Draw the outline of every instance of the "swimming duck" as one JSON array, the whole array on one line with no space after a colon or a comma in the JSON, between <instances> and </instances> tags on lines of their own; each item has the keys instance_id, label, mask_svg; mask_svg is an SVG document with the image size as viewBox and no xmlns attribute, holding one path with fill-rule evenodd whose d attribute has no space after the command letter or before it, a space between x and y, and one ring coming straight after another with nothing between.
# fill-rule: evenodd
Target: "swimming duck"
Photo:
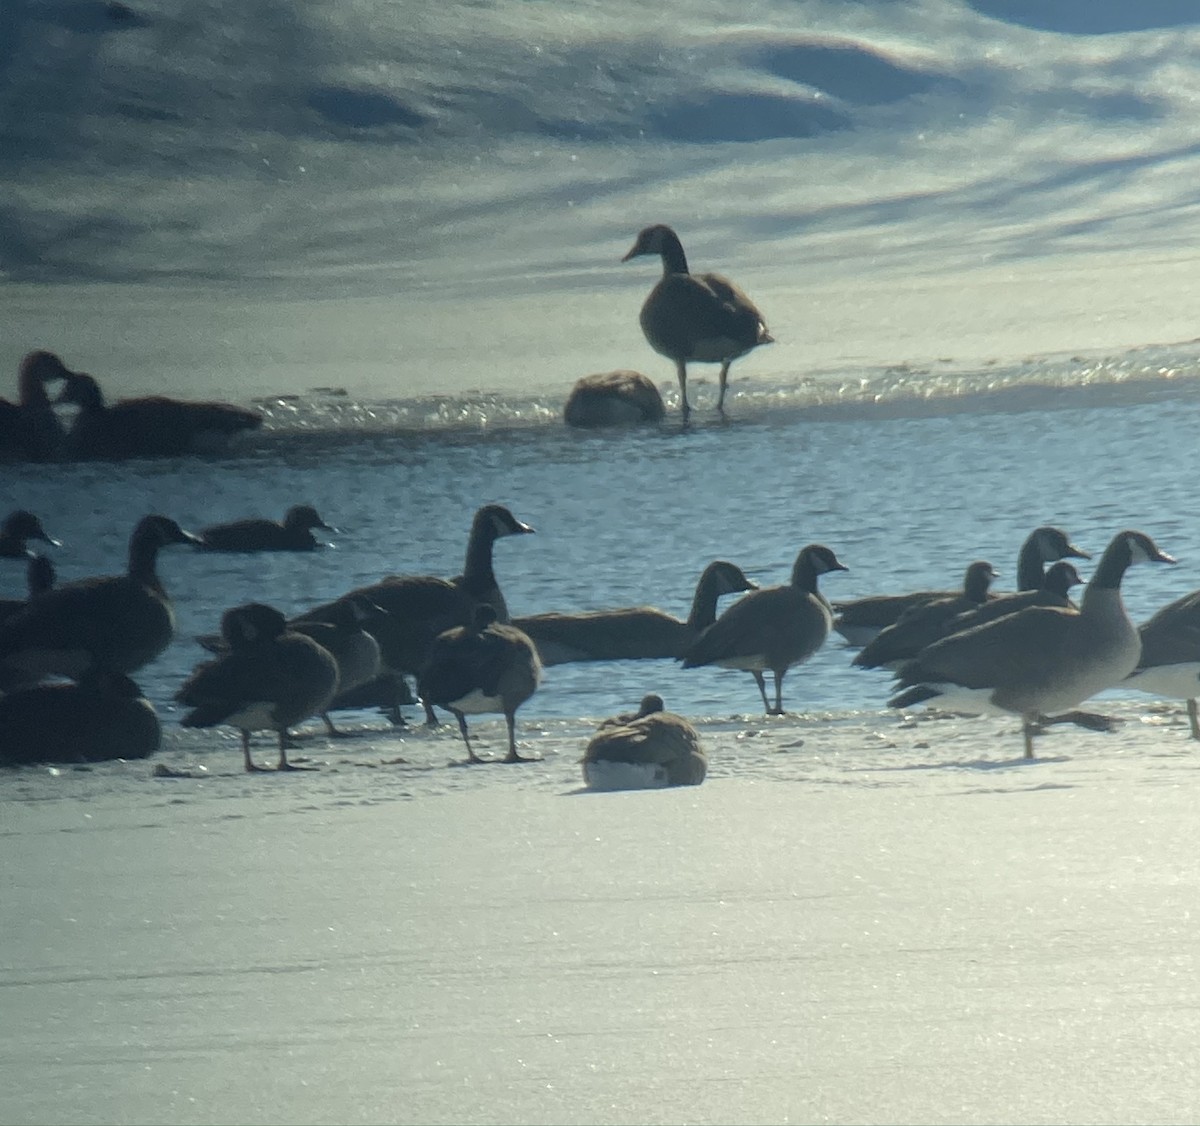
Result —
<instances>
[{"instance_id":1,"label":"swimming duck","mask_svg":"<svg viewBox=\"0 0 1200 1126\"><path fill-rule=\"evenodd\" d=\"M1068 711L1086 699L1120 682L1137 668L1142 649L1141 640L1123 605L1119 587L1129 566L1143 561L1176 563L1144 533L1132 530L1119 532L1108 545L1082 597L1080 610L1038 605L947 637L922 650L915 659L900 667L896 680L898 691L888 706L902 709L926 702L951 711L973 714L1013 714L1022 718L1026 758L1033 758L1032 739L1042 718Z\"/></svg>"},{"instance_id":2,"label":"swimming duck","mask_svg":"<svg viewBox=\"0 0 1200 1126\"><path fill-rule=\"evenodd\" d=\"M1200 719L1197 712L1197 697L1200 693L1200 591L1194 591L1164 606L1138 628L1142 647L1137 667L1125 680L1124 685L1150 694L1185 700L1192 739L1200 740Z\"/></svg>"},{"instance_id":3,"label":"swimming duck","mask_svg":"<svg viewBox=\"0 0 1200 1126\"><path fill-rule=\"evenodd\" d=\"M603 723L588 744L582 762L584 782L596 790L616 790L700 784L706 776L707 762L697 730L683 717L667 711L660 695L651 694L644 697L636 714L619 716Z\"/></svg>"},{"instance_id":4,"label":"swimming duck","mask_svg":"<svg viewBox=\"0 0 1200 1126\"><path fill-rule=\"evenodd\" d=\"M9 765L46 762L64 763L146 758L160 748L161 726L154 708L128 676L95 667L81 675L79 682L33 685L0 697L0 762Z\"/></svg>"},{"instance_id":5,"label":"swimming duck","mask_svg":"<svg viewBox=\"0 0 1200 1126\"><path fill-rule=\"evenodd\" d=\"M946 590L926 590L900 595L871 596L832 603L835 613L834 628L851 646L863 646L879 634L882 629L893 624L911 607L940 598L953 597L957 592ZM1072 544L1065 532L1054 526L1041 526L1033 531L1023 542L1018 555L1017 574L1017 591L1034 590L1042 586L1045 565L1066 558L1091 558L1090 554Z\"/></svg>"},{"instance_id":6,"label":"swimming duck","mask_svg":"<svg viewBox=\"0 0 1200 1126\"><path fill-rule=\"evenodd\" d=\"M576 613L546 613L515 618L512 622L534 640L544 666L573 662L656 658L679 659L705 628L715 622L718 599L724 595L758 589L736 564L719 560L709 564L702 573L696 587L688 619L684 621L651 606Z\"/></svg>"},{"instance_id":7,"label":"swimming duck","mask_svg":"<svg viewBox=\"0 0 1200 1126\"><path fill-rule=\"evenodd\" d=\"M222 618L221 632L228 651L218 658L198 665L176 694L176 700L191 709L179 722L185 727L233 726L241 732L245 771L260 771L250 755L250 734L257 730L277 731L279 752L278 771L304 769L287 761L288 729L302 720L326 710L338 687L338 667L333 656L313 639L288 628L284 614L272 607L257 602L227 610Z\"/></svg>"},{"instance_id":8,"label":"swimming duck","mask_svg":"<svg viewBox=\"0 0 1200 1126\"><path fill-rule=\"evenodd\" d=\"M720 363L717 411L723 412L729 364L756 347L773 341L761 313L740 289L724 277L713 273L691 274L681 242L672 228L660 224L644 228L622 261L645 255L660 255L664 275L644 301L639 320L648 343L657 352L675 362L684 419L691 413L686 392L687 362Z\"/></svg>"},{"instance_id":9,"label":"swimming duck","mask_svg":"<svg viewBox=\"0 0 1200 1126\"><path fill-rule=\"evenodd\" d=\"M208 526L199 532L198 550L206 551L243 552L276 551L310 551L325 546L312 533L312 529L334 530L320 516L312 505L302 504L289 507L282 521L259 518L250 518Z\"/></svg>"},{"instance_id":10,"label":"swimming duck","mask_svg":"<svg viewBox=\"0 0 1200 1126\"><path fill-rule=\"evenodd\" d=\"M28 540L36 540L55 547L61 546L60 542L50 536L45 530L38 517L26 509L12 511L0 523L0 558L25 559L32 555L28 545Z\"/></svg>"},{"instance_id":11,"label":"swimming duck","mask_svg":"<svg viewBox=\"0 0 1200 1126\"><path fill-rule=\"evenodd\" d=\"M128 571L123 575L95 577L74 581L43 592L0 625L0 664L35 677L58 675L76 678L93 666L130 675L163 652L174 635L174 612L156 569L158 551L166 545L194 543L195 538L166 516L149 515L140 519L129 540Z\"/></svg>"},{"instance_id":12,"label":"swimming duck","mask_svg":"<svg viewBox=\"0 0 1200 1126\"><path fill-rule=\"evenodd\" d=\"M80 460L120 460L132 458L177 456L220 450L237 433L262 426L262 415L255 411L225 403L184 401L157 396L121 400L109 406L96 380L86 373L66 373L63 390L56 401L76 404L80 409L65 441L66 456Z\"/></svg>"},{"instance_id":13,"label":"swimming duck","mask_svg":"<svg viewBox=\"0 0 1200 1126\"><path fill-rule=\"evenodd\" d=\"M576 382L564 406L564 419L567 425L578 428L591 428L634 425L660 422L665 415L665 407L659 390L648 377L636 371L619 370L585 376Z\"/></svg>"},{"instance_id":14,"label":"swimming duck","mask_svg":"<svg viewBox=\"0 0 1200 1126\"><path fill-rule=\"evenodd\" d=\"M30 351L22 360L18 372L18 401L14 403L6 399L0 399L0 460L20 460L43 461L52 460L61 455L64 438L63 429L46 391L46 385L73 374L54 353L43 350Z\"/></svg>"},{"instance_id":15,"label":"swimming duck","mask_svg":"<svg viewBox=\"0 0 1200 1126\"><path fill-rule=\"evenodd\" d=\"M528 761L518 754L515 743L515 714L517 709L534 694L540 681L541 665L534 643L519 629L499 622L493 606L481 604L476 607L472 624L453 628L440 634L434 642L418 681L418 693L424 702L447 709L455 714L471 763L483 762L471 746L465 715L500 712L504 714L508 733L508 752L504 762Z\"/></svg>"},{"instance_id":16,"label":"swimming duck","mask_svg":"<svg viewBox=\"0 0 1200 1126\"><path fill-rule=\"evenodd\" d=\"M790 584L752 591L726 609L715 622L704 631L683 656L683 667L688 668L712 664L751 672L760 691L766 715L782 715L781 683L788 668L808 660L824 643L829 634L832 617L828 603L818 591L818 576L834 571L848 571L828 547L812 543L801 550L794 563ZM774 706L768 701L763 672L770 669L774 678Z\"/></svg>"}]
</instances>

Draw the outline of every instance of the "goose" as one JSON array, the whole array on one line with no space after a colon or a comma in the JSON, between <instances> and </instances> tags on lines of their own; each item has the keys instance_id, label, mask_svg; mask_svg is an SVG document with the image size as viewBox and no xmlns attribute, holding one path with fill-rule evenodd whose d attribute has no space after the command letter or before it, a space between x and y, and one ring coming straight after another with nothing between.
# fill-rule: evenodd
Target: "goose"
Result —
<instances>
[{"instance_id":1,"label":"goose","mask_svg":"<svg viewBox=\"0 0 1200 1126\"><path fill-rule=\"evenodd\" d=\"M512 622L534 640L544 667L573 662L631 659L679 659L704 629L715 621L718 599L724 595L758 589L758 584L750 580L737 565L719 559L709 564L702 573L696 587L688 619L683 621L652 606L577 613L546 613L515 618Z\"/></svg>"},{"instance_id":2,"label":"goose","mask_svg":"<svg viewBox=\"0 0 1200 1126\"><path fill-rule=\"evenodd\" d=\"M278 771L304 769L287 761L288 728L304 719L325 711L338 688L338 667L333 656L310 637L289 629L284 615L274 607L251 602L224 612L220 631L229 651L197 666L178 691L174 699L191 709L180 721L181 726L203 728L226 725L240 729L245 771L261 771L250 756L250 732L271 729L278 734Z\"/></svg>"},{"instance_id":3,"label":"goose","mask_svg":"<svg viewBox=\"0 0 1200 1126\"><path fill-rule=\"evenodd\" d=\"M903 658L911 657L920 649L943 635L949 622L958 615L984 605L989 597L989 588L996 575L993 565L985 561L974 561L967 568L961 593L954 596L931 599L911 607L891 626L886 627L855 656L851 665L864 668L887 667Z\"/></svg>"},{"instance_id":4,"label":"goose","mask_svg":"<svg viewBox=\"0 0 1200 1126\"><path fill-rule=\"evenodd\" d=\"M661 422L665 415L665 408L660 392L649 378L636 371L618 370L585 376L576 382L564 406L564 421L569 426L580 428L623 426Z\"/></svg>"},{"instance_id":5,"label":"goose","mask_svg":"<svg viewBox=\"0 0 1200 1126\"><path fill-rule=\"evenodd\" d=\"M0 599L0 624L26 607L31 599L53 587L57 576L52 561L42 554L34 554L29 557L26 572L28 599Z\"/></svg>"},{"instance_id":6,"label":"goose","mask_svg":"<svg viewBox=\"0 0 1200 1126\"><path fill-rule=\"evenodd\" d=\"M195 537L166 516L149 515L141 519L130 536L127 573L121 575L86 578L55 587L30 600L27 606L0 624L0 665L37 677L59 675L76 678L93 665L129 675L157 657L173 639L175 622L170 599L157 574L157 554L163 546L194 543Z\"/></svg>"},{"instance_id":7,"label":"goose","mask_svg":"<svg viewBox=\"0 0 1200 1126\"><path fill-rule=\"evenodd\" d=\"M1047 606L1031 607L942 639L922 650L916 658L900 667L890 707L907 708L927 701L947 710L972 714L1013 714L1022 718L1026 759L1033 757L1032 740L1041 718L1070 710L1085 699L1119 683L1138 667L1142 642L1123 605L1119 588L1128 566L1144 561L1176 563L1142 532L1127 530L1119 533L1111 540L1084 592L1079 610Z\"/></svg>"},{"instance_id":8,"label":"goose","mask_svg":"<svg viewBox=\"0 0 1200 1126\"><path fill-rule=\"evenodd\" d=\"M86 762L147 758L160 748L161 726L154 708L128 676L97 667L82 674L78 682L34 685L0 697L0 762L9 765L43 762Z\"/></svg>"},{"instance_id":9,"label":"goose","mask_svg":"<svg viewBox=\"0 0 1200 1126\"><path fill-rule=\"evenodd\" d=\"M27 559L32 553L27 543L31 540L36 540L58 548L62 544L47 533L38 517L28 510L20 509L9 513L0 523L0 558L17 559Z\"/></svg>"},{"instance_id":10,"label":"goose","mask_svg":"<svg viewBox=\"0 0 1200 1126\"><path fill-rule=\"evenodd\" d=\"M1197 713L1197 697L1200 693L1200 591L1193 591L1161 608L1138 629L1143 649L1137 666L1125 681L1125 686L1147 693L1185 700L1192 739L1200 740L1200 720Z\"/></svg>"},{"instance_id":11,"label":"goose","mask_svg":"<svg viewBox=\"0 0 1200 1126\"><path fill-rule=\"evenodd\" d=\"M18 372L18 401L14 403L6 399L0 399L0 460L52 461L61 454L64 438L63 429L46 391L46 384L63 379L73 374L53 352L37 350L28 353L21 361Z\"/></svg>"},{"instance_id":12,"label":"goose","mask_svg":"<svg viewBox=\"0 0 1200 1126\"><path fill-rule=\"evenodd\" d=\"M888 626L893 624L912 606L955 595L954 591L923 590L900 595L871 596L832 603L835 613L834 628L852 646L863 646ZM1090 559L1090 554L1075 546L1061 529L1051 526L1042 526L1035 529L1023 542L1018 555L1017 574L1017 591L1038 589L1042 585L1044 565L1066 558Z\"/></svg>"},{"instance_id":13,"label":"goose","mask_svg":"<svg viewBox=\"0 0 1200 1126\"><path fill-rule=\"evenodd\" d=\"M697 730L683 717L667 711L660 695L650 694L644 697L637 713L618 716L603 723L588 744L581 762L584 782L593 790L617 790L701 784L706 776L707 762Z\"/></svg>"},{"instance_id":14,"label":"goose","mask_svg":"<svg viewBox=\"0 0 1200 1126\"><path fill-rule=\"evenodd\" d=\"M471 763L483 762L471 746L466 719L467 714L503 712L508 733L508 752L504 762L530 761L517 753L515 741L515 714L517 709L534 694L540 681L541 665L534 643L519 629L499 622L494 607L481 603L475 610L472 625L454 627L440 634L432 646L418 681L418 694L429 704L445 708L455 715Z\"/></svg>"},{"instance_id":15,"label":"goose","mask_svg":"<svg viewBox=\"0 0 1200 1126\"><path fill-rule=\"evenodd\" d=\"M814 543L802 548L794 562L790 584L752 591L726 609L689 648L682 659L684 669L712 664L752 672L768 715L784 715L781 694L782 681L788 669L809 659L824 643L831 629L831 615L829 605L818 591L818 576L834 571L849 571L828 547ZM763 672L767 670L774 675L774 707L768 701Z\"/></svg>"},{"instance_id":16,"label":"goose","mask_svg":"<svg viewBox=\"0 0 1200 1126\"><path fill-rule=\"evenodd\" d=\"M663 275L641 306L640 323L647 341L656 352L675 362L680 392L683 418L691 414L686 392L687 362L720 363L717 411L722 412L730 363L759 346L774 342L761 313L739 288L722 276L713 273L691 274L680 239L671 227L659 224L643 228L622 261L645 255L658 255L662 259Z\"/></svg>"},{"instance_id":17,"label":"goose","mask_svg":"<svg viewBox=\"0 0 1200 1126\"><path fill-rule=\"evenodd\" d=\"M324 521L312 505L303 504L290 507L280 522L263 518L250 518L204 527L198 534L201 542L197 546L198 550L230 552L289 551L310 551L326 546L312 534L312 529L335 530Z\"/></svg>"},{"instance_id":18,"label":"goose","mask_svg":"<svg viewBox=\"0 0 1200 1126\"><path fill-rule=\"evenodd\" d=\"M120 460L133 458L178 456L221 449L237 433L261 426L262 416L259 412L224 403L184 401L157 396L121 400L111 405L107 404L98 382L86 373L67 373L57 402L77 404L79 411L64 443L67 457L78 460Z\"/></svg>"}]
</instances>

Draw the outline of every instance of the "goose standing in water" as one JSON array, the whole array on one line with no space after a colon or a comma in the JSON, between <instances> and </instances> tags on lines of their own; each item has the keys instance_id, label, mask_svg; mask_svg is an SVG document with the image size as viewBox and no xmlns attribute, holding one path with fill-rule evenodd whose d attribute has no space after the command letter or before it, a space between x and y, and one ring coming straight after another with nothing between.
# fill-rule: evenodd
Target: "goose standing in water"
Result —
<instances>
[{"instance_id":1,"label":"goose standing in water","mask_svg":"<svg viewBox=\"0 0 1200 1126\"><path fill-rule=\"evenodd\" d=\"M651 694L644 697L637 714L619 716L604 722L585 750L581 765L585 783L594 790L617 790L701 784L706 776L707 760L697 731L685 718L666 711L661 696Z\"/></svg>"},{"instance_id":2,"label":"goose standing in water","mask_svg":"<svg viewBox=\"0 0 1200 1126\"><path fill-rule=\"evenodd\" d=\"M541 674L541 665L534 643L516 627L499 623L493 606L482 604L476 608L472 625L456 627L439 635L430 650L427 662L418 682L418 692L424 702L448 709L456 716L471 764L487 761L479 758L471 746L466 719L467 714L504 713L508 735L508 752L504 762L530 761L517 753L515 741L515 712L537 689Z\"/></svg>"},{"instance_id":3,"label":"goose standing in water","mask_svg":"<svg viewBox=\"0 0 1200 1126\"><path fill-rule=\"evenodd\" d=\"M278 736L278 771L305 769L288 762L286 753L289 727L326 709L338 688L338 667L333 656L309 637L288 629L284 615L274 608L257 602L227 610L222 618L221 631L228 652L197 667L176 694L176 700L192 710L179 721L183 727L233 726L241 732L245 771L261 771L250 755L250 734L257 730L274 730Z\"/></svg>"},{"instance_id":4,"label":"goose standing in water","mask_svg":"<svg viewBox=\"0 0 1200 1126\"><path fill-rule=\"evenodd\" d=\"M262 416L259 412L225 403L184 401L158 396L127 399L108 405L96 379L86 373L66 373L64 388L56 401L78 405L79 411L64 442L67 457L79 460L121 460L133 458L168 457L217 451L224 447L235 434L261 426Z\"/></svg>"},{"instance_id":5,"label":"goose standing in water","mask_svg":"<svg viewBox=\"0 0 1200 1126\"><path fill-rule=\"evenodd\" d=\"M1200 693L1200 590L1184 596L1163 607L1139 628L1142 647L1138 665L1124 683L1128 687L1151 694L1185 700L1192 739L1200 740L1200 720L1197 709L1197 698Z\"/></svg>"},{"instance_id":6,"label":"goose standing in water","mask_svg":"<svg viewBox=\"0 0 1200 1126\"><path fill-rule=\"evenodd\" d=\"M73 374L54 353L38 349L27 354L20 363L18 374L18 399L16 403L0 398L0 460L48 461L61 456L64 439L64 431L46 391L46 384L66 378Z\"/></svg>"},{"instance_id":7,"label":"goose standing in water","mask_svg":"<svg viewBox=\"0 0 1200 1126\"><path fill-rule=\"evenodd\" d=\"M897 692L888 705L904 709L927 701L947 710L972 714L1013 714L1022 718L1026 758L1033 758L1032 738L1043 718L1068 711L1086 699L1123 681L1138 665L1143 643L1121 600L1120 585L1129 565L1142 562L1177 562L1157 547L1150 537L1138 531L1123 531L1112 539L1086 587L1079 610L1042 606L1032 607L945 638L922 650L916 658L902 666L897 676Z\"/></svg>"},{"instance_id":8,"label":"goose standing in water","mask_svg":"<svg viewBox=\"0 0 1200 1126\"><path fill-rule=\"evenodd\" d=\"M722 413L730 364L756 347L773 342L761 313L743 292L729 280L715 273L690 274L682 244L672 228L661 224L644 228L622 261L645 255L660 255L664 274L645 300L640 315L640 323L647 341L655 351L675 362L681 398L681 409L685 421L690 412L686 389L688 362L720 363L717 410Z\"/></svg>"},{"instance_id":9,"label":"goose standing in water","mask_svg":"<svg viewBox=\"0 0 1200 1126\"><path fill-rule=\"evenodd\" d=\"M635 659L680 659L702 631L715 621L718 599L724 595L758 589L736 564L718 560L709 564L702 573L696 587L688 619L684 621L651 606L576 613L546 613L515 618L512 623L532 637L544 666L575 662Z\"/></svg>"},{"instance_id":10,"label":"goose standing in water","mask_svg":"<svg viewBox=\"0 0 1200 1126\"><path fill-rule=\"evenodd\" d=\"M852 600L834 601L833 606L835 613L834 628L851 646L864 646L885 628L897 622L902 615L914 606L940 598L953 597L957 592L949 590L927 590L898 595L869 596ZM1065 532L1054 526L1040 526L1030 533L1020 548L1017 567L1017 591L1036 590L1042 586L1045 565L1066 558L1090 559L1091 555L1072 544Z\"/></svg>"},{"instance_id":11,"label":"goose standing in water","mask_svg":"<svg viewBox=\"0 0 1200 1126\"><path fill-rule=\"evenodd\" d=\"M688 668L712 664L752 672L767 715L784 715L781 692L783 678L789 668L809 659L824 643L830 632L832 617L828 603L818 591L818 576L834 571L848 571L827 546L812 543L802 549L794 562L790 584L750 592L723 612L686 652L682 666ZM769 704L763 673L769 669L774 677L774 705Z\"/></svg>"},{"instance_id":12,"label":"goose standing in water","mask_svg":"<svg viewBox=\"0 0 1200 1126\"><path fill-rule=\"evenodd\" d=\"M76 580L40 594L0 625L0 664L35 677L58 675L76 678L93 666L130 675L159 655L174 636L175 620L171 603L156 570L158 551L166 545L195 543L195 538L166 516L148 515L138 522L129 541L128 571L124 574Z\"/></svg>"},{"instance_id":13,"label":"goose standing in water","mask_svg":"<svg viewBox=\"0 0 1200 1126\"><path fill-rule=\"evenodd\" d=\"M293 506L287 510L281 522L262 518L250 518L210 526L202 529L198 534L201 542L196 546L203 551L242 552L277 551L310 551L326 546L311 533L313 529L335 530L320 517L313 505L304 504Z\"/></svg>"},{"instance_id":14,"label":"goose standing in water","mask_svg":"<svg viewBox=\"0 0 1200 1126\"><path fill-rule=\"evenodd\" d=\"M15 559L27 559L32 553L27 543L31 540L36 540L55 547L61 546L60 542L52 538L45 530L39 518L31 512L21 509L9 513L0 524L0 558Z\"/></svg>"}]
</instances>

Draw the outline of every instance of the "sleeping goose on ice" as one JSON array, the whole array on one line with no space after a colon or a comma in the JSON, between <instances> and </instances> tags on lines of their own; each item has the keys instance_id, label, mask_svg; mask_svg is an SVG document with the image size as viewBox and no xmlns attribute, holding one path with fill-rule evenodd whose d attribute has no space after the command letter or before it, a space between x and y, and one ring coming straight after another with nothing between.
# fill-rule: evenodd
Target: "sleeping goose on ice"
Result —
<instances>
[{"instance_id":1,"label":"sleeping goose on ice","mask_svg":"<svg viewBox=\"0 0 1200 1126\"><path fill-rule=\"evenodd\" d=\"M707 774L707 760L697 731L685 718L665 710L663 699L655 693L644 696L637 714L619 716L603 723L588 744L581 764L585 783L594 790L619 790L701 784Z\"/></svg>"},{"instance_id":2,"label":"sleeping goose on ice","mask_svg":"<svg viewBox=\"0 0 1200 1126\"><path fill-rule=\"evenodd\" d=\"M717 411L722 412L730 363L759 346L773 342L763 317L747 296L729 280L715 273L691 274L680 239L671 227L659 224L644 228L622 261L645 255L659 255L664 274L647 297L640 312L640 323L647 341L655 351L675 362L680 392L682 414L686 420L690 412L686 389L688 362L720 363Z\"/></svg>"},{"instance_id":3,"label":"sleeping goose on ice","mask_svg":"<svg viewBox=\"0 0 1200 1126\"><path fill-rule=\"evenodd\" d=\"M971 714L1013 714L1022 718L1026 758L1033 758L1032 737L1041 720L1069 710L1090 697L1121 682L1138 666L1142 641L1121 600L1120 585L1129 565L1146 561L1172 563L1176 560L1162 552L1149 536L1137 531L1124 531L1112 538L1084 592L1079 610L1041 606L1028 608L938 641L900 668L896 679L897 692L888 705L903 709L929 702L946 710Z\"/></svg>"}]
</instances>

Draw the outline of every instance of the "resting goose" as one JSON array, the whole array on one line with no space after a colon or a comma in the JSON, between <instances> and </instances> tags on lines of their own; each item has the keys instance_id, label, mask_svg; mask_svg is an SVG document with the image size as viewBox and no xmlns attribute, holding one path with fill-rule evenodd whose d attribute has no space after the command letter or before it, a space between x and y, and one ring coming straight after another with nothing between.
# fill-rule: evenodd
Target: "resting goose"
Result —
<instances>
[{"instance_id":1,"label":"resting goose","mask_svg":"<svg viewBox=\"0 0 1200 1126\"><path fill-rule=\"evenodd\" d=\"M432 646L418 682L418 693L425 703L445 708L455 714L471 763L482 762L471 746L465 715L501 712L505 717L508 734L508 752L504 762L528 761L518 754L515 743L515 711L537 691L542 667L533 642L517 628L497 622L495 609L483 603L476 608L472 624L453 628L440 634Z\"/></svg>"},{"instance_id":2,"label":"resting goose","mask_svg":"<svg viewBox=\"0 0 1200 1126\"><path fill-rule=\"evenodd\" d=\"M896 693L888 705L903 709L927 701L947 710L972 714L1014 714L1022 718L1026 758L1033 758L1032 739L1041 718L1071 710L1082 701L1120 682L1137 668L1142 642L1123 605L1119 588L1128 566L1143 561L1174 563L1145 533L1124 530L1112 539L1086 587L1079 611L1058 607L1032 607L945 638L928 647L898 671Z\"/></svg>"},{"instance_id":3,"label":"resting goose","mask_svg":"<svg viewBox=\"0 0 1200 1126\"><path fill-rule=\"evenodd\" d=\"M1125 681L1125 686L1156 695L1185 700L1192 738L1200 741L1200 720L1197 713L1197 697L1200 693L1200 590L1184 596L1163 607L1139 628L1142 647L1138 665Z\"/></svg>"},{"instance_id":4,"label":"resting goose","mask_svg":"<svg viewBox=\"0 0 1200 1126\"><path fill-rule=\"evenodd\" d=\"M6 399L0 399L0 460L20 460L43 461L52 460L61 455L64 438L63 429L44 386L73 374L54 353L38 349L27 354L20 363L18 374L18 401L14 403Z\"/></svg>"},{"instance_id":5,"label":"resting goose","mask_svg":"<svg viewBox=\"0 0 1200 1126\"><path fill-rule=\"evenodd\" d=\"M167 545L194 543L195 538L166 516L148 515L138 522L130 538L128 571L122 575L87 578L65 584L42 593L0 625L0 664L35 677L59 675L75 678L94 666L130 675L159 655L174 637L174 612L156 569L158 550Z\"/></svg>"},{"instance_id":6,"label":"resting goose","mask_svg":"<svg viewBox=\"0 0 1200 1126\"><path fill-rule=\"evenodd\" d=\"M655 351L675 362L684 419L691 413L686 391L687 362L720 363L717 411L722 412L730 363L756 347L773 341L761 313L740 289L724 277L713 273L691 274L680 239L670 227L662 224L644 228L622 261L645 255L660 255L664 274L645 300L639 319L647 341Z\"/></svg>"},{"instance_id":7,"label":"resting goose","mask_svg":"<svg viewBox=\"0 0 1200 1126\"><path fill-rule=\"evenodd\" d=\"M383 611L365 598L353 596L337 604L326 621L295 621L289 623L289 628L311 638L334 657L338 670L337 696L344 696L375 680L381 672L381 646L367 627L383 615ZM327 707L320 714L330 737L339 734L332 721Z\"/></svg>"},{"instance_id":8,"label":"resting goose","mask_svg":"<svg viewBox=\"0 0 1200 1126\"><path fill-rule=\"evenodd\" d=\"M83 373L68 373L57 402L76 404L80 409L64 443L67 457L79 460L121 460L133 458L168 457L210 452L223 448L235 434L261 426L263 416L256 411L224 403L184 401L159 396L125 399L109 406L95 378Z\"/></svg>"},{"instance_id":9,"label":"resting goose","mask_svg":"<svg viewBox=\"0 0 1200 1126\"><path fill-rule=\"evenodd\" d=\"M310 551L326 546L312 534L312 529L334 530L321 517L312 505L304 504L293 506L287 510L281 522L262 518L250 518L209 526L199 531L198 549L204 551L240 552L281 551Z\"/></svg>"},{"instance_id":10,"label":"resting goose","mask_svg":"<svg viewBox=\"0 0 1200 1126\"><path fill-rule=\"evenodd\" d=\"M564 420L569 427L592 428L635 425L660 422L665 415L665 407L659 390L648 377L636 371L619 370L585 376L576 382L564 406Z\"/></svg>"},{"instance_id":11,"label":"resting goose","mask_svg":"<svg viewBox=\"0 0 1200 1126\"><path fill-rule=\"evenodd\" d=\"M575 613L546 613L516 618L512 622L534 640L544 667L573 662L654 658L679 659L704 629L715 621L718 599L724 595L758 589L736 564L718 560L706 566L697 584L688 618L683 621L656 608L644 607Z\"/></svg>"},{"instance_id":12,"label":"resting goose","mask_svg":"<svg viewBox=\"0 0 1200 1126\"><path fill-rule=\"evenodd\" d=\"M588 744L582 760L584 782L592 789L605 791L701 784L706 776L707 762L697 730L683 717L666 711L661 696L651 694L644 697L636 714L619 716L604 722Z\"/></svg>"},{"instance_id":13,"label":"resting goose","mask_svg":"<svg viewBox=\"0 0 1200 1126\"><path fill-rule=\"evenodd\" d=\"M926 590L900 595L871 596L832 603L835 613L834 628L852 646L863 646L888 626L893 624L911 607L936 599L953 596L956 592ZM1018 591L1038 589L1042 585L1044 565L1065 558L1090 558L1090 554L1074 546L1062 530L1052 526L1041 526L1029 534L1019 550L1017 570L1017 587Z\"/></svg>"},{"instance_id":14,"label":"resting goose","mask_svg":"<svg viewBox=\"0 0 1200 1126\"><path fill-rule=\"evenodd\" d=\"M976 561L969 565L965 573L962 592L956 596L931 599L910 607L894 624L885 628L856 655L852 662L853 666L867 668L890 667L915 655L920 649L948 632L949 624L956 616L980 607L987 602L990 586L997 573L987 561Z\"/></svg>"},{"instance_id":15,"label":"resting goose","mask_svg":"<svg viewBox=\"0 0 1200 1126\"><path fill-rule=\"evenodd\" d=\"M92 669L82 675L78 683L57 683L32 686L0 697L0 762L9 765L46 762L87 762L146 758L160 748L161 724L151 702L143 697L140 688L127 676L102 669Z\"/></svg>"},{"instance_id":16,"label":"resting goose","mask_svg":"<svg viewBox=\"0 0 1200 1126\"><path fill-rule=\"evenodd\" d=\"M834 571L848 571L828 547L812 543L801 550L794 563L790 584L752 591L726 609L686 651L682 666L688 668L712 664L752 672L768 715L782 715L781 683L788 669L810 658L824 643L830 631L831 613L828 604L818 591L818 576ZM775 700L773 708L768 699L762 672L770 670L774 678Z\"/></svg>"},{"instance_id":17,"label":"resting goose","mask_svg":"<svg viewBox=\"0 0 1200 1126\"><path fill-rule=\"evenodd\" d=\"M214 660L200 664L177 692L175 699L192 710L179 721L183 727L233 726L241 732L245 771L254 772L261 770L251 759L250 733L259 729L278 732L279 771L302 769L288 762L286 751L289 727L326 709L338 687L338 667L333 656L309 637L289 629L283 614L273 607L253 602L224 612L220 631L229 651Z\"/></svg>"},{"instance_id":18,"label":"resting goose","mask_svg":"<svg viewBox=\"0 0 1200 1126\"><path fill-rule=\"evenodd\" d=\"M55 547L61 546L60 542L49 536L38 517L31 512L22 509L11 512L0 523L0 558L19 559L27 559L32 553L27 543L31 540L36 540Z\"/></svg>"}]
</instances>

